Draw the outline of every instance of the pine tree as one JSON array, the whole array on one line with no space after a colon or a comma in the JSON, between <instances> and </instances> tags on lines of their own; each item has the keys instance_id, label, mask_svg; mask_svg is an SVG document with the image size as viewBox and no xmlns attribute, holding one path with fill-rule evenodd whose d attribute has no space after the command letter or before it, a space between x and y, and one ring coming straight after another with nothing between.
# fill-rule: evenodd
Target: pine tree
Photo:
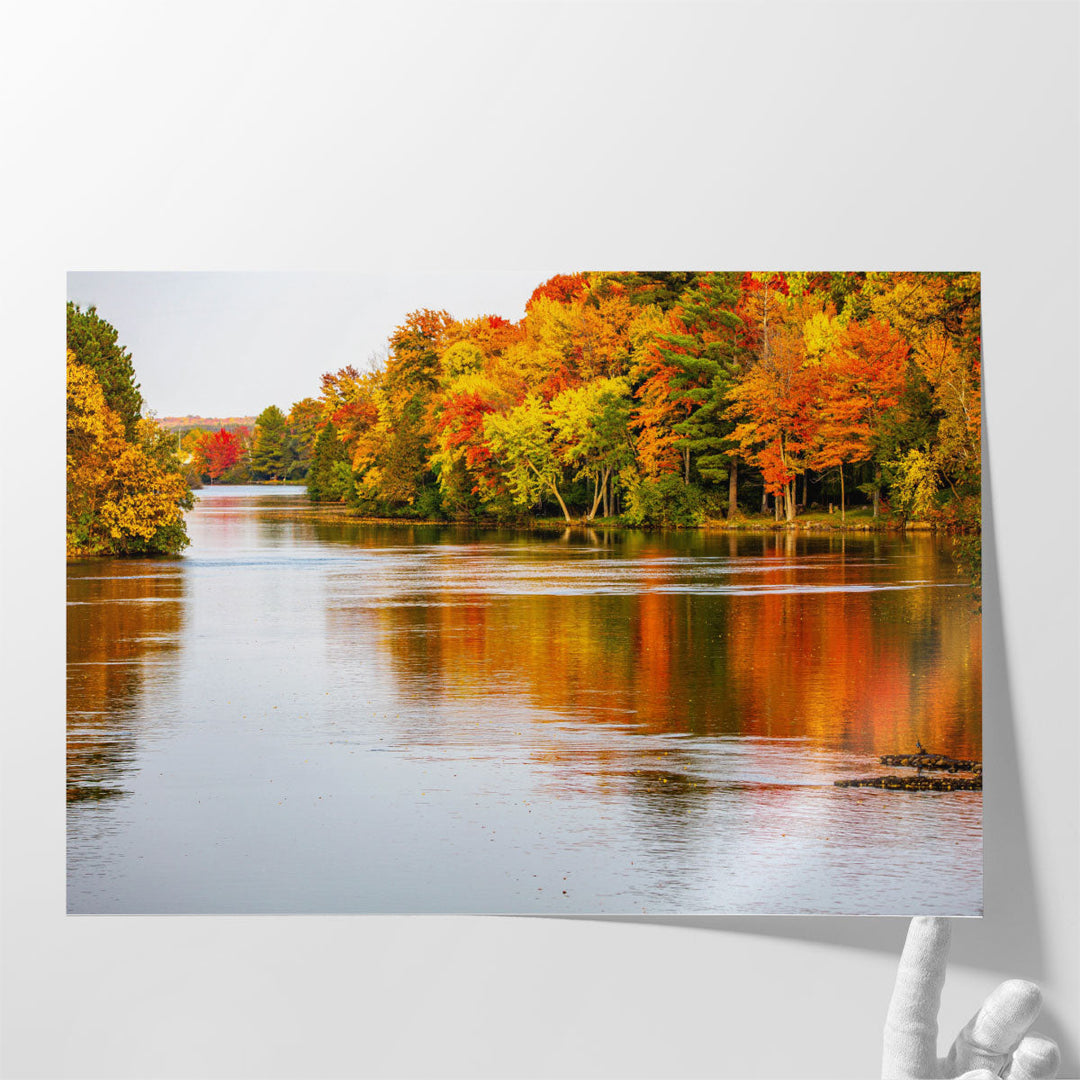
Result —
<instances>
[{"instance_id":1,"label":"pine tree","mask_svg":"<svg viewBox=\"0 0 1080 1080\"><path fill-rule=\"evenodd\" d=\"M735 313L740 294L736 276L729 273L702 274L694 284L683 292L673 313L675 325L671 332L659 335L659 350L665 363L672 368L670 399L684 403L689 414L673 427L683 454L685 482L689 483L692 459L702 479L718 482L727 479L732 451L729 437L733 425L724 416L727 393L738 366L738 329L742 322Z\"/></svg>"},{"instance_id":2,"label":"pine tree","mask_svg":"<svg viewBox=\"0 0 1080 1080\"><path fill-rule=\"evenodd\" d=\"M308 498L314 502L336 502L348 498L352 486L347 449L339 439L337 430L333 422L327 422L316 439L307 484ZM345 472L349 472L348 483L345 479Z\"/></svg>"},{"instance_id":3,"label":"pine tree","mask_svg":"<svg viewBox=\"0 0 1080 1080\"><path fill-rule=\"evenodd\" d=\"M428 406L438 387L439 351L445 344L445 333L452 321L446 312L423 309L409 314L405 322L390 337L390 353L381 383L379 407L380 445L374 462L379 470L379 494L392 505L412 505L425 487L434 485L435 479L428 466L434 435Z\"/></svg>"},{"instance_id":4,"label":"pine tree","mask_svg":"<svg viewBox=\"0 0 1080 1080\"><path fill-rule=\"evenodd\" d=\"M118 415L124 427L125 439L133 442L137 440L137 426L144 402L135 375L131 354L119 344L117 330L97 315L96 307L91 305L84 311L70 300L67 304L67 347L74 355L75 361L92 369L103 393L106 406Z\"/></svg>"},{"instance_id":5,"label":"pine tree","mask_svg":"<svg viewBox=\"0 0 1080 1080\"><path fill-rule=\"evenodd\" d=\"M250 457L250 467L254 478L262 480L280 480L285 476L295 454L289 442L285 416L276 405L270 405L257 417L253 442Z\"/></svg>"}]
</instances>

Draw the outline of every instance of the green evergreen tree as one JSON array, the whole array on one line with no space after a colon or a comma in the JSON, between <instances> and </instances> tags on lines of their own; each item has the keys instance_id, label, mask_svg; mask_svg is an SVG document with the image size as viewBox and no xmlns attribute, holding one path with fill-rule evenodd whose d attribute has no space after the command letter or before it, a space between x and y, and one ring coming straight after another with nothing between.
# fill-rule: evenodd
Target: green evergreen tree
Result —
<instances>
[{"instance_id":1,"label":"green evergreen tree","mask_svg":"<svg viewBox=\"0 0 1080 1080\"><path fill-rule=\"evenodd\" d=\"M727 438L733 425L723 417L728 387L737 373L739 361L738 330L742 322L734 312L739 298L738 277L732 273L701 274L680 296L677 309L684 331L659 335L659 349L665 361L677 370L671 381L671 399L691 402L691 413L671 430L681 436L680 445L684 455L684 480L689 483L691 460L702 479L718 482L727 479L731 453Z\"/></svg>"},{"instance_id":2,"label":"green evergreen tree","mask_svg":"<svg viewBox=\"0 0 1080 1080\"><path fill-rule=\"evenodd\" d=\"M382 380L382 393L379 407L380 419L386 426L387 434L377 456L376 463L380 471L379 494L390 505L413 505L425 489L435 487L438 483L428 464L432 450L430 429L425 420L429 403L437 389L440 369L439 351L443 344L446 331L452 320L446 312L424 309L409 313L405 322L390 337L390 352Z\"/></svg>"},{"instance_id":3,"label":"green evergreen tree","mask_svg":"<svg viewBox=\"0 0 1080 1080\"><path fill-rule=\"evenodd\" d=\"M256 419L255 431L250 454L249 465L253 477L258 480L280 480L285 477L295 455L288 436L285 416L276 405L270 405Z\"/></svg>"},{"instance_id":4,"label":"green evergreen tree","mask_svg":"<svg viewBox=\"0 0 1080 1080\"><path fill-rule=\"evenodd\" d=\"M137 427L143 404L143 398L136 380L131 354L118 343L118 331L97 315L96 307L91 305L84 311L70 300L67 304L67 346L75 355L76 360L92 369L100 384L108 407L118 414L124 426L125 438L132 442L138 441Z\"/></svg>"},{"instance_id":5,"label":"green evergreen tree","mask_svg":"<svg viewBox=\"0 0 1080 1080\"><path fill-rule=\"evenodd\" d=\"M293 404L286 420L286 430L288 443L292 456L289 467L288 479L305 480L310 468L315 441L318 435L322 410L320 402L313 398L307 397Z\"/></svg>"},{"instance_id":6,"label":"green evergreen tree","mask_svg":"<svg viewBox=\"0 0 1080 1080\"><path fill-rule=\"evenodd\" d=\"M665 312L674 307L683 293L693 282L698 275L691 272L639 271L612 275L614 279L626 285L635 306L642 307L654 304Z\"/></svg>"},{"instance_id":7,"label":"green evergreen tree","mask_svg":"<svg viewBox=\"0 0 1080 1080\"><path fill-rule=\"evenodd\" d=\"M307 491L309 499L314 502L337 502L349 499L353 493L352 477L347 449L338 437L337 428L329 421L323 428L316 439L310 469L307 480Z\"/></svg>"}]
</instances>

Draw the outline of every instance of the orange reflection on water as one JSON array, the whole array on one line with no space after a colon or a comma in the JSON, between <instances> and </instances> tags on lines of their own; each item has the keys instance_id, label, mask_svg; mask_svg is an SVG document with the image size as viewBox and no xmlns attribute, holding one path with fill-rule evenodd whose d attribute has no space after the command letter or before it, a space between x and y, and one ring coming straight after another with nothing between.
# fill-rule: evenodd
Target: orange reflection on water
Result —
<instances>
[{"instance_id":1,"label":"orange reflection on water","mask_svg":"<svg viewBox=\"0 0 1080 1080\"><path fill-rule=\"evenodd\" d=\"M506 557L496 567L457 548L433 559L404 589L392 582L366 612L379 627L378 638L395 676L433 702L517 696L549 719L627 726L643 732L800 738L819 748L878 755L913 750L916 738L934 751L972 759L981 757L981 622L966 588L958 587L945 540L929 537L806 540L791 533L717 538L705 562L659 538L637 542L629 560L602 549L567 552L542 547Z\"/></svg>"},{"instance_id":2,"label":"orange reflection on water","mask_svg":"<svg viewBox=\"0 0 1080 1080\"><path fill-rule=\"evenodd\" d=\"M176 656L183 617L183 581L178 562L150 561L87 560L69 565L67 621L67 792L69 801L107 798L122 794L122 776L135 753L137 733L131 722L148 673Z\"/></svg>"}]
</instances>

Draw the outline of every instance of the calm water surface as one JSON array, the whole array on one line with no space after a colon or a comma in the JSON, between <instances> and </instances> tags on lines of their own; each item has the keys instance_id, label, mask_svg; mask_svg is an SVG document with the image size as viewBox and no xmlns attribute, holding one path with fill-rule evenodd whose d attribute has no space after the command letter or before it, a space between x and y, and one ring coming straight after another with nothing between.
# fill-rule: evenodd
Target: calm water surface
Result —
<instances>
[{"instance_id":1,"label":"calm water surface","mask_svg":"<svg viewBox=\"0 0 1080 1080\"><path fill-rule=\"evenodd\" d=\"M536 533L317 521L301 489L205 488L188 519L192 545L182 558L139 561L86 560L68 564L68 905L71 912L606 912L909 913L979 914L982 907L981 793L899 793L833 787L834 779L877 773L877 754L911 751L916 737L932 750L981 759L980 624L943 540L932 536L562 532Z\"/></svg>"}]
</instances>

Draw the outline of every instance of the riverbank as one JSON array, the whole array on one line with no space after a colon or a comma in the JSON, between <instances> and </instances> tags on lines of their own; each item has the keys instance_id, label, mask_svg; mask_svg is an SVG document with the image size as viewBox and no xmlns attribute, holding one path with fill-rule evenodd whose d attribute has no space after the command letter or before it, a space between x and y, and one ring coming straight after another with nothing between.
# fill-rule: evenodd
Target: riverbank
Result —
<instances>
[{"instance_id":1,"label":"riverbank","mask_svg":"<svg viewBox=\"0 0 1080 1080\"><path fill-rule=\"evenodd\" d=\"M361 524L385 525L464 526L485 530L562 531L568 529L618 531L663 531L758 532L937 533L959 537L970 531L927 520L907 520L886 510L875 517L870 506L850 508L845 512L816 509L800 512L794 521L777 520L771 515L740 513L733 519L709 518L696 525L667 524L649 525L630 525L620 516L598 517L590 521L583 518L576 518L569 522L560 517L530 517L514 520L491 518L465 519L374 515L341 503L311 503L305 499L304 504L320 518L329 521L349 521ZM240 485L246 487L294 489L305 485L297 481L261 481ZM233 485L206 485L203 490L214 490Z\"/></svg>"},{"instance_id":2,"label":"riverbank","mask_svg":"<svg viewBox=\"0 0 1080 1080\"><path fill-rule=\"evenodd\" d=\"M581 529L615 531L643 531L786 532L796 531L869 533L938 532L960 536L961 531L944 527L928 521L907 521L884 513L874 518L870 509L849 511L842 519L840 514L814 511L799 515L793 522L777 521L772 516L740 514L736 519L708 519L697 525L631 525L617 517L572 520L550 517L509 521L493 519L463 519L455 520L372 515L338 504L308 504L327 520L347 520L365 524L396 525L466 526L479 529L562 531L568 529Z\"/></svg>"}]
</instances>

